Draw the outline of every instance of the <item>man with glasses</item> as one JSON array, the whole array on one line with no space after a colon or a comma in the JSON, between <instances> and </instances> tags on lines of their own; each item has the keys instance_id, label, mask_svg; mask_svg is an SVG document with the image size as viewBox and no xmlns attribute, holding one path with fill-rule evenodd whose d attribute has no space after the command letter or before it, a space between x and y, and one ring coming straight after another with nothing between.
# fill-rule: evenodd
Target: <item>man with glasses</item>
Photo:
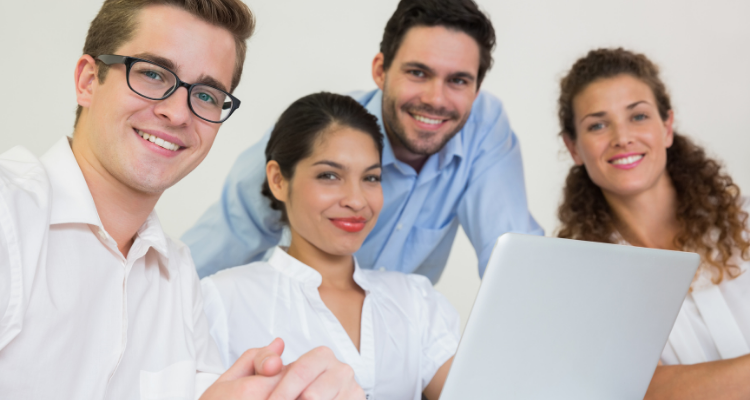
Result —
<instances>
[{"instance_id":1,"label":"man with glasses","mask_svg":"<svg viewBox=\"0 0 750 400\"><path fill-rule=\"evenodd\" d=\"M365 398L355 382L351 368L337 361L330 350L318 348L287 367L280 362L284 344L279 338L265 348L249 350L224 374L203 313L199 282L187 247L166 237L153 210L161 194L195 168L206 157L220 126L241 104L231 93L239 82L245 55L245 42L253 30L253 16L240 0L107 0L91 25L83 53L75 67L76 98L79 105L72 139L65 137L39 159L18 146L0 156L0 397L7 399L101 399L174 399L201 398L230 399Z\"/></svg>"},{"instance_id":2,"label":"man with glasses","mask_svg":"<svg viewBox=\"0 0 750 400\"><path fill-rule=\"evenodd\" d=\"M378 222L355 256L362 267L423 274L436 284L444 268L460 223L477 252L479 275L483 274L495 241L504 232L543 234L542 229L528 212L519 142L510 127L507 114L499 100L490 94L479 90L484 77L491 66L495 35L491 21L472 0L402 0L386 26L378 54L372 64L372 76L379 89L353 96L380 120L385 135L382 176L384 203ZM256 144L239 156L226 181L220 198L182 238L190 247L201 278L222 269L259 260L267 250L282 241L283 225L279 223L278 211L272 210L258 189L265 178L264 151L268 138L267 134Z\"/></svg>"}]
</instances>

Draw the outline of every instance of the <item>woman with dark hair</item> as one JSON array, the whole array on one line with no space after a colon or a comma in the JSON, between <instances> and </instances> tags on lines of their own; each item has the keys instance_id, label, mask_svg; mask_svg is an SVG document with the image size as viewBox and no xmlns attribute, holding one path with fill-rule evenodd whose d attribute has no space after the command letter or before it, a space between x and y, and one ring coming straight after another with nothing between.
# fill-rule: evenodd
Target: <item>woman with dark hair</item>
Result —
<instances>
[{"instance_id":1,"label":"woman with dark hair","mask_svg":"<svg viewBox=\"0 0 750 400\"><path fill-rule=\"evenodd\" d=\"M229 367L245 350L281 337L287 344L281 359L286 365L319 346L327 346L339 360L351 366L358 382L370 398L385 399L438 399L458 344L459 315L448 301L433 288L429 280L423 276L361 269L353 256L376 223L383 201L380 179L383 138L376 119L352 98L329 93L318 93L298 99L281 115L270 136L266 149L266 180L260 189L273 208L281 211L281 221L288 226L291 236L289 248L275 247L268 260L225 270L204 279L202 283L206 311L211 332L218 345L224 364Z\"/></svg>"},{"instance_id":2,"label":"woman with dark hair","mask_svg":"<svg viewBox=\"0 0 750 400\"><path fill-rule=\"evenodd\" d=\"M681 309L645 398L706 399L750 399L750 276L745 272L749 265L748 214L738 188L715 160L707 157L703 149L673 129L674 116L667 91L658 74L658 68L644 56L621 49L599 49L578 60L561 83L561 92L558 105L562 137L575 163L568 174L558 215L561 222L558 237L694 252L701 255L702 263Z\"/></svg>"}]
</instances>

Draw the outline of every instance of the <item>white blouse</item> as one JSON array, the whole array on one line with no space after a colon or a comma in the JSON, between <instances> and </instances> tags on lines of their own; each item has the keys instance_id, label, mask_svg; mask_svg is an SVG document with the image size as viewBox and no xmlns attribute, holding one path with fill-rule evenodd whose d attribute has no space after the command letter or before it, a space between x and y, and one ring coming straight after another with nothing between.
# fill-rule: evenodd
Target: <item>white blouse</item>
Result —
<instances>
[{"instance_id":1,"label":"white blouse","mask_svg":"<svg viewBox=\"0 0 750 400\"><path fill-rule=\"evenodd\" d=\"M750 353L750 277L748 272L750 261L745 261L735 255L733 262L740 267L741 274L733 280L725 275L721 283L717 285L712 282L711 268L704 264L700 267L682 306L661 356L661 362L665 365L686 365L735 358ZM744 211L750 212L750 201L742 199ZM617 234L614 241L626 245L630 245Z\"/></svg>"},{"instance_id":2,"label":"white blouse","mask_svg":"<svg viewBox=\"0 0 750 400\"><path fill-rule=\"evenodd\" d=\"M422 392L437 371L456 351L459 339L459 315L446 298L434 289L428 279L420 275L408 275L397 272L364 270L355 262L354 281L366 292L361 317L360 349L359 353L342 326L322 301L318 289L323 279L317 271L290 256L281 247L276 247L269 260L224 270L202 280L205 310L212 335L217 342L224 366L230 366L246 349L264 346L279 336L286 344L282 359L285 364L291 363L305 353L319 346L328 346L340 361L352 366L357 381L367 394L367 399L421 399Z\"/></svg>"},{"instance_id":3,"label":"white blouse","mask_svg":"<svg viewBox=\"0 0 750 400\"><path fill-rule=\"evenodd\" d=\"M662 363L666 365L690 364L734 358L750 353L750 276L747 272L750 262L740 260L739 265L742 272L736 279L725 278L718 286L711 282L710 271L701 269L697 278L693 283L691 292L686 297L661 357Z\"/></svg>"}]
</instances>

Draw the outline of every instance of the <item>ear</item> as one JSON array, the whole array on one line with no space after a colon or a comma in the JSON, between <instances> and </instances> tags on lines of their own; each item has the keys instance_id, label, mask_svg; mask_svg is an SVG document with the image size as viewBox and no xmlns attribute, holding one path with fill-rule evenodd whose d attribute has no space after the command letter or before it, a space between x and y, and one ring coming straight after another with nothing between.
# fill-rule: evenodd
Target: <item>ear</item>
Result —
<instances>
[{"instance_id":1,"label":"ear","mask_svg":"<svg viewBox=\"0 0 750 400\"><path fill-rule=\"evenodd\" d=\"M288 186L288 182L282 175L279 164L276 161L272 160L266 164L266 176L271 191L274 197L281 202L287 202Z\"/></svg>"},{"instance_id":2,"label":"ear","mask_svg":"<svg viewBox=\"0 0 750 400\"><path fill-rule=\"evenodd\" d=\"M584 164L583 161L579 155L576 148L576 142L571 138L569 134L563 133L562 135L565 145L574 161L575 164L580 166Z\"/></svg>"},{"instance_id":3,"label":"ear","mask_svg":"<svg viewBox=\"0 0 750 400\"><path fill-rule=\"evenodd\" d=\"M384 90L385 77L384 60L384 56L382 52L377 54L373 60L372 65L372 73L373 79L376 84L380 90Z\"/></svg>"},{"instance_id":4,"label":"ear","mask_svg":"<svg viewBox=\"0 0 750 400\"><path fill-rule=\"evenodd\" d=\"M674 118L673 111L669 109L668 114L668 118L664 121L665 131L665 142L666 148L670 148L673 143L674 135L673 126Z\"/></svg>"},{"instance_id":5,"label":"ear","mask_svg":"<svg viewBox=\"0 0 750 400\"><path fill-rule=\"evenodd\" d=\"M74 76L77 102L81 107L90 107L95 86L97 82L97 70L96 61L90 55L84 54L79 59L76 65Z\"/></svg>"}]
</instances>

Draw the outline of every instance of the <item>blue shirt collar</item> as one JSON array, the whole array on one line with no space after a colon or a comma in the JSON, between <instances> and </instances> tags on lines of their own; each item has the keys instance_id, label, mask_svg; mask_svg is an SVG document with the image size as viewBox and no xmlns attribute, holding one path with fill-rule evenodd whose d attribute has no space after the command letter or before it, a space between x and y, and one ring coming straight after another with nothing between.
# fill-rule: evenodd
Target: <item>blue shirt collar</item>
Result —
<instances>
[{"instance_id":1,"label":"blue shirt collar","mask_svg":"<svg viewBox=\"0 0 750 400\"><path fill-rule=\"evenodd\" d=\"M382 159L383 168L394 163L400 171L404 172L407 165L396 158L385 130L382 115L383 92L379 88L366 104L367 111L377 117L382 132L384 136L384 145ZM463 158L463 135L464 129L462 129L437 153L429 157L438 157L438 162L437 169L441 170L452 161L453 157ZM430 164L428 159L425 165ZM471 122L471 116L467 124Z\"/></svg>"}]
</instances>

